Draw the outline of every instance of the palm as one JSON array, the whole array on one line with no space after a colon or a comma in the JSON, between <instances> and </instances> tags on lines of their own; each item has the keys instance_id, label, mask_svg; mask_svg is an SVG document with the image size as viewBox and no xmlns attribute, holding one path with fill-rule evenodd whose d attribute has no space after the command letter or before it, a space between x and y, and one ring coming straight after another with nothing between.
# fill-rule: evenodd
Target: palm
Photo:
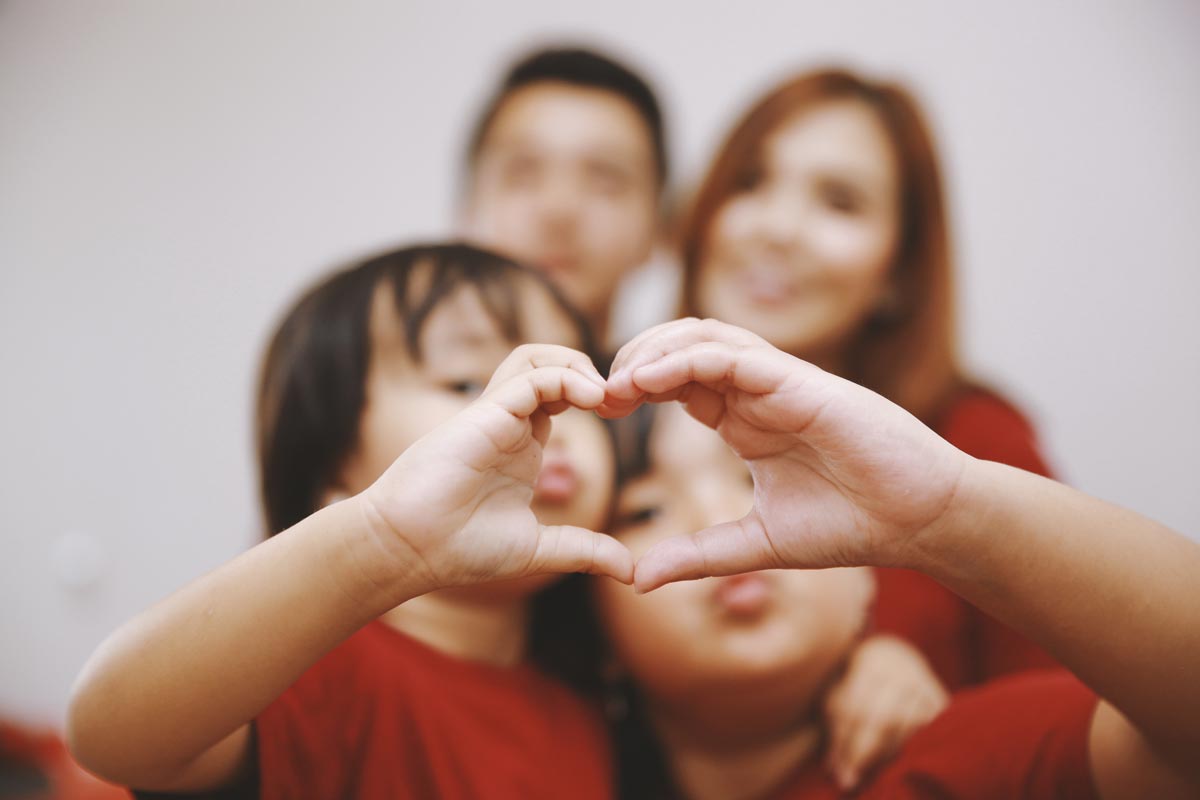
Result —
<instances>
[{"instance_id":1,"label":"palm","mask_svg":"<svg viewBox=\"0 0 1200 800\"><path fill-rule=\"evenodd\" d=\"M638 585L645 589L669 580L774 567L822 567L888 563L898 559L909 537L936 519L951 501L963 466L963 455L935 436L908 413L871 392L781 352L754 334L716 321L680 320L651 329L626 346L616 357L603 412L610 417L626 414L640 402L681 401L692 416L716 430L749 465L755 481L755 506L745 518L657 545L638 565Z\"/></svg>"},{"instance_id":2,"label":"palm","mask_svg":"<svg viewBox=\"0 0 1200 800\"><path fill-rule=\"evenodd\" d=\"M858 387L831 385L826 380L808 388L795 373L774 392L764 395L731 391L723 394L724 412L716 430L748 462L757 486L770 489L756 492L756 505L747 522L758 525L775 553L790 566L825 566L863 564L902 544L903 539L935 519L952 496L959 472L953 450L931 439L921 424L897 408L878 404L867 415L878 428L887 427L889 436L873 435L873 427L864 428L858 406L870 397L860 397Z\"/></svg>"},{"instance_id":3,"label":"palm","mask_svg":"<svg viewBox=\"0 0 1200 800\"><path fill-rule=\"evenodd\" d=\"M585 357L562 347L519 348L498 370L483 397L414 444L367 491L369 504L381 521L382 535L405 546L425 572L432 589L553 572L585 571L606 574L628 581L633 569L627 549L608 537L573 526L541 526L529 507L553 413L569 406L594 407L604 398L599 376L585 378L576 364Z\"/></svg>"}]
</instances>

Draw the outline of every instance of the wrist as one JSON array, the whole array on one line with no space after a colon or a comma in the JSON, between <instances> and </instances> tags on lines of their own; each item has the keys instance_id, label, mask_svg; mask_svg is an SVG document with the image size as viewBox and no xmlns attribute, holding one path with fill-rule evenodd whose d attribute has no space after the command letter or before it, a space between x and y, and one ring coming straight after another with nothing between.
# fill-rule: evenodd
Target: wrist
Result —
<instances>
[{"instance_id":1,"label":"wrist","mask_svg":"<svg viewBox=\"0 0 1200 800\"><path fill-rule=\"evenodd\" d=\"M344 560L344 589L348 595L364 605L383 613L410 599L438 588L425 564L378 510L365 491L334 504L321 511L335 516L333 523L340 533L339 554Z\"/></svg>"},{"instance_id":2,"label":"wrist","mask_svg":"<svg viewBox=\"0 0 1200 800\"><path fill-rule=\"evenodd\" d=\"M909 538L896 566L912 569L934 577L940 577L949 569L962 565L962 556L970 554L971 540L989 512L989 496L987 488L993 480L989 469L997 465L964 455L962 468L946 503L939 514Z\"/></svg>"}]
</instances>

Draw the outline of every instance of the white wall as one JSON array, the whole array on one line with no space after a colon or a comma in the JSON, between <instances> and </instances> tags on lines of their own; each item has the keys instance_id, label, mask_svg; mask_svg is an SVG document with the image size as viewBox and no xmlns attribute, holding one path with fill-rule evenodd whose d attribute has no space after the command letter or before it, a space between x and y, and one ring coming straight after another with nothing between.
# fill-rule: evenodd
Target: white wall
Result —
<instances>
[{"instance_id":1,"label":"white wall","mask_svg":"<svg viewBox=\"0 0 1200 800\"><path fill-rule=\"evenodd\" d=\"M1055 462L1069 482L1200 535L1200 317L1194 310L1200 290L1200 5L1190 2L1060 4L919 2L668 4L616 0L570 9L557 2L295 4L290 2L27 2L0 4L0 639L0 713L50 721L60 718L70 680L94 645L122 619L252 542L257 530L250 443L250 402L257 355L275 316L299 287L335 261L396 241L448 232L462 126L506 59L534 40L566 35L611 45L648 70L668 102L679 174L692 178L733 114L782 72L829 58L910 80L928 105L947 160L960 264L964 343L971 365L1006 389L1035 417Z\"/></svg>"}]
</instances>

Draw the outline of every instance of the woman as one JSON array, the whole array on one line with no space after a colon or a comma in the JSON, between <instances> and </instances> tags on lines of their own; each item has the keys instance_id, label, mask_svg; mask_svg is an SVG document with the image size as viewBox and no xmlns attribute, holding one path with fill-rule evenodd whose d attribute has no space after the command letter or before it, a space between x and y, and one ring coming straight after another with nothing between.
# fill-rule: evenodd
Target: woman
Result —
<instances>
[{"instance_id":1,"label":"woman","mask_svg":"<svg viewBox=\"0 0 1200 800\"><path fill-rule=\"evenodd\" d=\"M789 79L758 100L738 122L714 158L681 228L685 313L717 318L757 333L778 348L874 390L902 406L968 454L1048 475L1029 424L1007 401L966 378L955 356L951 254L939 165L931 138L913 96L897 85L875 83L843 70L820 70ZM1028 667L1054 665L1048 655L927 578L908 571L880 569L874 616L875 630L903 637L920 650L950 690Z\"/></svg>"}]
</instances>

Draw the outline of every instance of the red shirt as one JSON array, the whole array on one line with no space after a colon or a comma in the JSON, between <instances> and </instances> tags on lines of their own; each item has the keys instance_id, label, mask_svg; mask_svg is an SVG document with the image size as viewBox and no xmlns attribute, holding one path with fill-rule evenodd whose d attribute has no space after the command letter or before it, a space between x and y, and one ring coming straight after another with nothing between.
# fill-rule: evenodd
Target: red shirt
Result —
<instances>
[{"instance_id":1,"label":"red shirt","mask_svg":"<svg viewBox=\"0 0 1200 800\"><path fill-rule=\"evenodd\" d=\"M975 608L933 579L909 569L876 569L877 591L873 619L876 632L894 634L914 644L924 654L943 683L952 690L1025 669L1058 666L1048 654L1016 632ZM1048 477L1051 473L1039 453L1033 429L1017 410L995 394L976 388L962 392L934 422L933 429L952 444L975 458L999 462Z\"/></svg>"},{"instance_id":2,"label":"red shirt","mask_svg":"<svg viewBox=\"0 0 1200 800\"><path fill-rule=\"evenodd\" d=\"M261 798L283 798L611 798L611 760L602 720L568 690L528 665L505 669L463 661L440 653L379 622L371 623L316 664L255 720Z\"/></svg>"},{"instance_id":3,"label":"red shirt","mask_svg":"<svg viewBox=\"0 0 1200 800\"><path fill-rule=\"evenodd\" d=\"M910 739L900 754L854 795L859 798L890 798L898 800L921 798L987 800L1070 798L1080 800L1099 797L1091 773L1087 745L1090 726L1097 703L1096 696L1071 675L1061 670L1029 672L957 694L946 711ZM819 758L814 758L775 795L773 800L833 800L842 796Z\"/></svg>"}]
</instances>

